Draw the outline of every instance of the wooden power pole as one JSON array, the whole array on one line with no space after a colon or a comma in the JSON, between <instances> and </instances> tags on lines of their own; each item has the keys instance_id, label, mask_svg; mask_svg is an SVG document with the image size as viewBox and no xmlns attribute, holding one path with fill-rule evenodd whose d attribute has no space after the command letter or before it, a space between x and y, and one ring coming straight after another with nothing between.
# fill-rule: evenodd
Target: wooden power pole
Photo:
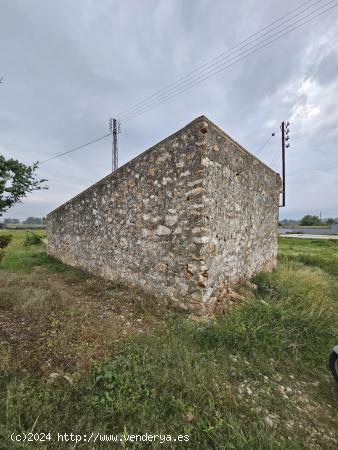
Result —
<instances>
[{"instance_id":1,"label":"wooden power pole","mask_svg":"<svg viewBox=\"0 0 338 450\"><path fill-rule=\"evenodd\" d=\"M285 150L290 147L289 140L289 122L285 122L283 121L280 128L281 129L282 137L282 203L279 207L285 207L286 203L286 185L285 164Z\"/></svg>"}]
</instances>

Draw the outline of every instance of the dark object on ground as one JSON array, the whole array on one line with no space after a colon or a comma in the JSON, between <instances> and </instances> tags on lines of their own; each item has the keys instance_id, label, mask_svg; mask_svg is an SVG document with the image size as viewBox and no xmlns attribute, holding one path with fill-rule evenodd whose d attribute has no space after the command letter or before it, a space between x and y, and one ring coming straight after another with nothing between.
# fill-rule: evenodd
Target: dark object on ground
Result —
<instances>
[{"instance_id":1,"label":"dark object on ground","mask_svg":"<svg viewBox=\"0 0 338 450\"><path fill-rule=\"evenodd\" d=\"M29 233L27 233L24 242L24 246L40 245L42 242L42 237L32 232Z\"/></svg>"},{"instance_id":2,"label":"dark object on ground","mask_svg":"<svg viewBox=\"0 0 338 450\"><path fill-rule=\"evenodd\" d=\"M333 375L334 379L338 382L338 346L335 346L330 356L329 361L329 365Z\"/></svg>"},{"instance_id":3,"label":"dark object on ground","mask_svg":"<svg viewBox=\"0 0 338 450\"><path fill-rule=\"evenodd\" d=\"M0 238L0 248L2 249L8 246L8 245L12 239L13 236L11 235L1 235Z\"/></svg>"}]
</instances>

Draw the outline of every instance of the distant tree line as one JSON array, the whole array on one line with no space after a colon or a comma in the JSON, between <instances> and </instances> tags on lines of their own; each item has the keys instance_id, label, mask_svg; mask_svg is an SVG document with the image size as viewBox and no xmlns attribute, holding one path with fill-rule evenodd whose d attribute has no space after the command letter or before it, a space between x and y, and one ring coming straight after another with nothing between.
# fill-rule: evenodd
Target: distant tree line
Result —
<instances>
[{"instance_id":1,"label":"distant tree line","mask_svg":"<svg viewBox=\"0 0 338 450\"><path fill-rule=\"evenodd\" d=\"M301 219L300 224L300 225L305 226L311 226L318 225L322 225L322 223L319 217L315 215L306 215Z\"/></svg>"},{"instance_id":2,"label":"distant tree line","mask_svg":"<svg viewBox=\"0 0 338 450\"><path fill-rule=\"evenodd\" d=\"M20 220L18 219L12 218L14 219L10 218L5 218L3 222L5 224L19 224L20 222Z\"/></svg>"},{"instance_id":3,"label":"distant tree line","mask_svg":"<svg viewBox=\"0 0 338 450\"><path fill-rule=\"evenodd\" d=\"M40 218L31 216L26 219L27 220L22 221L22 224L28 225L35 224L39 225L45 223L45 217ZM21 223L19 219L13 218L5 218L3 222L5 224L19 224Z\"/></svg>"},{"instance_id":4,"label":"distant tree line","mask_svg":"<svg viewBox=\"0 0 338 450\"><path fill-rule=\"evenodd\" d=\"M335 219L331 218L329 218L325 220L321 220L318 216L314 215L306 215L301 219L300 224L300 225L305 226L314 226L318 225L319 226L324 224L331 225L337 223Z\"/></svg>"},{"instance_id":5,"label":"distant tree line","mask_svg":"<svg viewBox=\"0 0 338 450\"><path fill-rule=\"evenodd\" d=\"M291 226L291 227L296 225L307 226L314 226L329 225L338 224L338 218L334 218L320 219L320 217L315 215L306 215L300 220L288 219L284 219L279 222L280 227L281 226Z\"/></svg>"}]
</instances>

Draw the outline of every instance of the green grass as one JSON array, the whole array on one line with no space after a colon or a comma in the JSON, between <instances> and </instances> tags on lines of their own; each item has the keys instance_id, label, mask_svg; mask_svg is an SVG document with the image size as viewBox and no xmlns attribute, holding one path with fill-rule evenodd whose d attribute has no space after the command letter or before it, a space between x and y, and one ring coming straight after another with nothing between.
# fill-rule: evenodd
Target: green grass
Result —
<instances>
[{"instance_id":1,"label":"green grass","mask_svg":"<svg viewBox=\"0 0 338 450\"><path fill-rule=\"evenodd\" d=\"M13 238L9 245L8 250L0 263L0 271L17 272L31 272L36 267L43 267L52 273L63 273L65 278L71 282L78 280L84 280L88 278L88 275L82 271L65 265L46 253L43 245L35 245L25 246L25 241L32 235L32 231L19 231L11 231ZM37 230L33 233L44 239L48 238L44 230ZM8 234L5 230L1 230L0 234Z\"/></svg>"},{"instance_id":2,"label":"green grass","mask_svg":"<svg viewBox=\"0 0 338 450\"><path fill-rule=\"evenodd\" d=\"M319 225L290 225L289 227L293 228L317 228L331 228L331 225L322 225L323 224ZM288 227L287 225L286 228L288 228Z\"/></svg>"},{"instance_id":3,"label":"green grass","mask_svg":"<svg viewBox=\"0 0 338 450\"><path fill-rule=\"evenodd\" d=\"M5 229L12 230L41 230L45 229L46 226L42 224L24 224L20 223L22 224L6 224Z\"/></svg>"},{"instance_id":4,"label":"green grass","mask_svg":"<svg viewBox=\"0 0 338 450\"><path fill-rule=\"evenodd\" d=\"M309 266L318 267L330 274L338 277L338 240L323 240L309 239L303 240L295 238L281 238L279 240L279 262L288 261L297 261Z\"/></svg>"},{"instance_id":5,"label":"green grass","mask_svg":"<svg viewBox=\"0 0 338 450\"><path fill-rule=\"evenodd\" d=\"M61 369L59 377L51 384L46 377L17 367L11 359L10 345L4 341L0 346L0 440L3 449L22 448L9 440L10 432L51 432L55 440L47 444L26 444L25 448L57 449L72 448L69 444L61 444L55 441L56 433L159 433L168 435L189 434L189 443L125 443L123 448L208 449L337 449L338 411L338 390L328 372L327 359L332 346L336 343L335 333L338 327L338 247L337 242L280 238L279 268L271 273L257 274L252 281L258 286L247 293L247 301L223 317L205 322L197 322L180 313L168 315L163 329L117 340L110 354L96 360L89 371L68 372ZM48 257L42 247L23 248L24 233L18 232L9 247L1 267L2 272L30 274L36 265L45 267L50 274L57 273L65 277L74 270ZM96 443L95 446L81 443L75 448L112 448L112 444Z\"/></svg>"}]
</instances>

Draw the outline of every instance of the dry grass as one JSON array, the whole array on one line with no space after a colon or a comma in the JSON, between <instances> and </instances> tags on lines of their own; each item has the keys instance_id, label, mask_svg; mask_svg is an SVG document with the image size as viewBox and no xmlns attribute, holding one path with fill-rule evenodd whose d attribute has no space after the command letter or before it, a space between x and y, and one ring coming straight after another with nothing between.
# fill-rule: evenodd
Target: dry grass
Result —
<instances>
[{"instance_id":1,"label":"dry grass","mask_svg":"<svg viewBox=\"0 0 338 450\"><path fill-rule=\"evenodd\" d=\"M327 367L327 357L336 340L334 334L337 324L338 280L337 276L338 246L334 243L287 241L282 248L280 263L276 271L258 274L253 280L255 285L243 284L232 295L233 306L220 317L204 323L191 320L183 314L173 314L151 297L123 285L107 282L66 266L48 256L41 246L23 247L25 233L17 231L0 266L0 405L0 448L14 448L10 436L12 432L44 431L87 434L90 430L111 434L149 432L168 434L188 433L191 441L183 446L188 449L227 449L264 450L287 449L336 450L338 439L337 411L338 391ZM71 448L54 441L38 448L54 449ZM178 448L175 444L162 445L150 442L147 448ZM27 449L37 448L35 443L28 444ZM112 448L99 444L99 448Z\"/></svg>"},{"instance_id":2,"label":"dry grass","mask_svg":"<svg viewBox=\"0 0 338 450\"><path fill-rule=\"evenodd\" d=\"M95 278L88 278L85 283L73 283L69 285L60 274L52 274L42 267L37 266L31 273L14 273L0 272L0 321L2 332L2 340L10 344L12 363L22 368L45 373L64 371L72 372L89 369L94 361L110 354L115 345L121 338L130 337L162 326L168 311L152 297L147 298L135 289L127 289L121 286L117 289L114 285Z\"/></svg>"}]
</instances>

